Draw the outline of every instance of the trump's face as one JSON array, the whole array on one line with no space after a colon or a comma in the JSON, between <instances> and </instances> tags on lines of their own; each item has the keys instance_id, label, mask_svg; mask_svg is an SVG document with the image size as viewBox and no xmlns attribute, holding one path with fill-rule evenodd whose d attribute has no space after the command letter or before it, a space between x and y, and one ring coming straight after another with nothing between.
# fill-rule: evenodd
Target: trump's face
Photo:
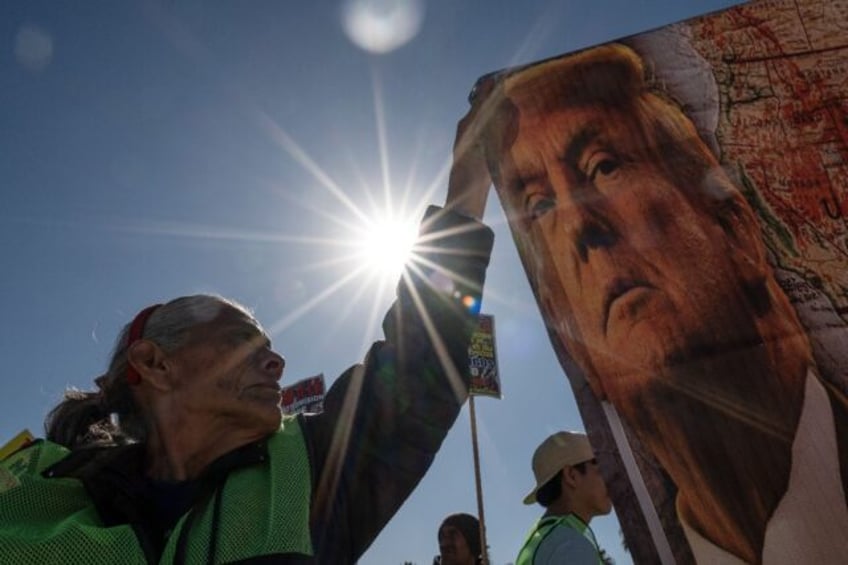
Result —
<instances>
[{"instance_id":1,"label":"trump's face","mask_svg":"<svg viewBox=\"0 0 848 565\"><path fill-rule=\"evenodd\" d=\"M488 149L497 162L496 184L547 321L563 345L584 369L596 393L621 402L648 380L667 374L669 367L683 365L699 355L714 351L716 344L738 339L733 328L739 315L748 310L735 270L740 253L727 229L691 197L669 169L654 156L661 152L645 146L646 136L626 111L587 105L559 107L541 91L512 101L511 124L499 130L507 132ZM719 169L708 174L723 176Z\"/></svg>"}]
</instances>

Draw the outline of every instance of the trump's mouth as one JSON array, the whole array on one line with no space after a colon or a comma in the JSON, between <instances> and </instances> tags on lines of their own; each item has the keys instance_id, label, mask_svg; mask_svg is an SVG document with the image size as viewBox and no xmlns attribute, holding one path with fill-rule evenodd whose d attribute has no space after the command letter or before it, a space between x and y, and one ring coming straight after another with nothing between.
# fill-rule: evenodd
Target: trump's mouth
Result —
<instances>
[{"instance_id":1,"label":"trump's mouth","mask_svg":"<svg viewBox=\"0 0 848 565\"><path fill-rule=\"evenodd\" d=\"M631 278L615 278L606 285L604 296L603 309L603 317L604 333L607 334L609 330L611 312L616 303L627 298L632 293L645 289L652 289L653 287L645 281Z\"/></svg>"}]
</instances>

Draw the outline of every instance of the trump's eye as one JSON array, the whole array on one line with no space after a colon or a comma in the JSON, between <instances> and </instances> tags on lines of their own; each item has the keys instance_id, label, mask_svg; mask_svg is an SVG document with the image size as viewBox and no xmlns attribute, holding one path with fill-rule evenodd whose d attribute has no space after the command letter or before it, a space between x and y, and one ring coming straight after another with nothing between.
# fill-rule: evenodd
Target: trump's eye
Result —
<instances>
[{"instance_id":1,"label":"trump's eye","mask_svg":"<svg viewBox=\"0 0 848 565\"><path fill-rule=\"evenodd\" d=\"M586 164L585 173L590 182L595 182L600 177L609 177L615 174L620 169L620 160L614 155L605 151L597 151L591 155Z\"/></svg>"},{"instance_id":2,"label":"trump's eye","mask_svg":"<svg viewBox=\"0 0 848 565\"><path fill-rule=\"evenodd\" d=\"M534 194L527 197L525 204L525 209L532 220L536 220L555 208L555 200L552 198L543 194Z\"/></svg>"}]
</instances>

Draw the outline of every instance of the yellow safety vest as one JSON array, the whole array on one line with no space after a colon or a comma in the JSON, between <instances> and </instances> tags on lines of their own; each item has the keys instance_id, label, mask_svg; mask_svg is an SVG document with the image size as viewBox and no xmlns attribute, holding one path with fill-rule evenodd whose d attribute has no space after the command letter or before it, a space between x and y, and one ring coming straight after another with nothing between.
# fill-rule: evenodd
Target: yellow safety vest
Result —
<instances>
[{"instance_id":1,"label":"yellow safety vest","mask_svg":"<svg viewBox=\"0 0 848 565\"><path fill-rule=\"evenodd\" d=\"M525 541L514 565L533 565L536 553L543 540L555 529L559 527L571 528L579 533L591 543L598 557L598 563L602 564L599 547L592 531L589 526L572 514L564 516L552 516L540 519L533 527Z\"/></svg>"},{"instance_id":2,"label":"yellow safety vest","mask_svg":"<svg viewBox=\"0 0 848 565\"><path fill-rule=\"evenodd\" d=\"M234 470L205 505L198 505L181 517L168 539L159 564L170 564L179 559L189 563L205 563L213 550L217 562L231 562L269 554L296 553L311 556L313 552L309 522L311 498L311 475L305 442L297 419L286 419L280 430L267 439L269 459L266 463ZM62 563L70 565L85 565L121 563L146 563L144 553L129 523L105 528L81 481L74 478L45 478L41 473L68 455L68 449L50 442L40 441L11 455L0 463L0 563Z\"/></svg>"}]
</instances>

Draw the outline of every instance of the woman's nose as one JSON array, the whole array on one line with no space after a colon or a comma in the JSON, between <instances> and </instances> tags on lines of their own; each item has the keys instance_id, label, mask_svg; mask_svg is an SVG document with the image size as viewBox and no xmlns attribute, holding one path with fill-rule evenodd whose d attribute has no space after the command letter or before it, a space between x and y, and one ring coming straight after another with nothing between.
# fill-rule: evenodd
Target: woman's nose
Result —
<instances>
[{"instance_id":1,"label":"woman's nose","mask_svg":"<svg viewBox=\"0 0 848 565\"><path fill-rule=\"evenodd\" d=\"M285 364L285 359L273 350L267 350L263 358L261 367L263 371L273 376L275 380L279 380L281 378Z\"/></svg>"}]
</instances>

